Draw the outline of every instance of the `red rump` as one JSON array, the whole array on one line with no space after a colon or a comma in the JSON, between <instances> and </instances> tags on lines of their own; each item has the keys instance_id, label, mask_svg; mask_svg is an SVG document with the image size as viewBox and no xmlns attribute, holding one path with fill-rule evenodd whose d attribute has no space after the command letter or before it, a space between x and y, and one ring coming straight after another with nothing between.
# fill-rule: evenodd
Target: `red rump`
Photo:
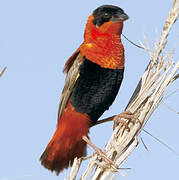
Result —
<instances>
[{"instance_id":1,"label":"red rump","mask_svg":"<svg viewBox=\"0 0 179 180\"><path fill-rule=\"evenodd\" d=\"M86 153L86 143L82 138L83 136L88 134L90 125L90 120L88 116L75 111L70 102L69 100L68 103L58 123L56 131L48 145L47 145L46 149L40 158L43 165L48 169L52 171L56 171L56 174L60 174L58 173L65 168L69 168L67 167L72 164L75 157L81 157L85 155Z\"/></svg>"}]
</instances>

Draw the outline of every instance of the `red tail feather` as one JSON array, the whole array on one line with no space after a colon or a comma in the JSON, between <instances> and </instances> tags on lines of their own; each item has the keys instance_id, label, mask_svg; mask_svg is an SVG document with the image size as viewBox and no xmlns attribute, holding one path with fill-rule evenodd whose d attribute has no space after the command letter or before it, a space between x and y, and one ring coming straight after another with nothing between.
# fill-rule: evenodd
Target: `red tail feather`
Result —
<instances>
[{"instance_id":1,"label":"red tail feather","mask_svg":"<svg viewBox=\"0 0 179 180\"><path fill-rule=\"evenodd\" d=\"M58 123L58 125L55 133L45 150L40 159L43 166L52 171L56 171L57 176L58 175L60 171L67 167L71 164L72 166L72 163L75 157L80 157L86 154L86 143L82 140L82 136L87 135L89 131L90 121L90 120L86 114L82 114L78 112L76 112L74 108L71 106L70 101L69 101Z\"/></svg>"}]
</instances>

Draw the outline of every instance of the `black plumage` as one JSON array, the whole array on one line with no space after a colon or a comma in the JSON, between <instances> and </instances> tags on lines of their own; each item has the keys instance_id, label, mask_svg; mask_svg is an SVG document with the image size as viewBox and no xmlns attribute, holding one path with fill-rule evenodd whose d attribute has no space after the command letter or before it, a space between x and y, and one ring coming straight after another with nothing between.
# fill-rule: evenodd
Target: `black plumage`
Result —
<instances>
[{"instance_id":1,"label":"black plumage","mask_svg":"<svg viewBox=\"0 0 179 180\"><path fill-rule=\"evenodd\" d=\"M95 10L93 12L94 19L93 21L94 25L97 25L98 27L105 23L106 22L107 22L113 19L114 18L118 17L125 14L123 10L123 9L120 8L116 6L110 5L104 5L102 6L101 6Z\"/></svg>"},{"instance_id":2,"label":"black plumage","mask_svg":"<svg viewBox=\"0 0 179 180\"><path fill-rule=\"evenodd\" d=\"M94 124L98 119L109 107L112 104L116 97L120 87L123 77L123 75L124 69L113 69L103 68L96 64L86 59L85 59L83 64L81 65L80 70L80 75L78 79L77 80L72 92L70 99L72 105L75 109L77 111L81 113L87 113L90 117Z\"/></svg>"}]
</instances>

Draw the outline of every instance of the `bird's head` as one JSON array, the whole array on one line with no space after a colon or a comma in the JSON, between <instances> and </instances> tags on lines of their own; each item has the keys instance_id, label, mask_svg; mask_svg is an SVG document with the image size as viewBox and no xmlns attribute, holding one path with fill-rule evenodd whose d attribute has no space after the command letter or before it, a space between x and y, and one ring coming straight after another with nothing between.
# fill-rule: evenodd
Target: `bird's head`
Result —
<instances>
[{"instance_id":1,"label":"bird's head","mask_svg":"<svg viewBox=\"0 0 179 180\"><path fill-rule=\"evenodd\" d=\"M84 41L82 45L80 46L80 50L81 54L95 63L99 64L102 67L115 69L116 68L123 68L124 66L124 49L121 40L120 36L122 32L123 26L123 21L127 20L129 18L127 14L125 14L123 10L120 8L116 6L108 5L103 5L94 10L92 14L89 17L87 22L85 31L84 36Z\"/></svg>"},{"instance_id":2,"label":"bird's head","mask_svg":"<svg viewBox=\"0 0 179 180\"><path fill-rule=\"evenodd\" d=\"M111 5L105 5L101 6L94 10L93 13L94 18L93 21L92 21L94 25L98 28L99 28L104 24L108 22L117 23L117 22L121 22L121 23L129 18L127 14L125 13L124 13L123 9L122 9L119 7Z\"/></svg>"},{"instance_id":3,"label":"bird's head","mask_svg":"<svg viewBox=\"0 0 179 180\"><path fill-rule=\"evenodd\" d=\"M85 36L88 40L92 34L90 33L95 34L99 36L103 34L110 35L121 35L123 27L123 21L127 20L129 18L127 14L119 7L111 5L103 5L94 10L92 14L89 16L86 27L85 34Z\"/></svg>"}]
</instances>

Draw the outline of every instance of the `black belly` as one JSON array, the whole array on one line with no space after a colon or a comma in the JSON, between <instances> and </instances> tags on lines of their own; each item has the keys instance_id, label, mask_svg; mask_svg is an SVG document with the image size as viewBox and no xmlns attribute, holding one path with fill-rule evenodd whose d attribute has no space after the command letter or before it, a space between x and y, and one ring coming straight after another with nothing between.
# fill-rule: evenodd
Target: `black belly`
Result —
<instances>
[{"instance_id":1,"label":"black belly","mask_svg":"<svg viewBox=\"0 0 179 180\"><path fill-rule=\"evenodd\" d=\"M86 59L85 59L84 63L81 65L80 70L80 75L75 85L70 98L71 102L71 103L76 110L77 111L82 113L86 113L90 116L91 120L95 123L98 119L111 105L115 99L119 90L123 77L123 75L124 69L114 69L102 68L98 65Z\"/></svg>"}]
</instances>

